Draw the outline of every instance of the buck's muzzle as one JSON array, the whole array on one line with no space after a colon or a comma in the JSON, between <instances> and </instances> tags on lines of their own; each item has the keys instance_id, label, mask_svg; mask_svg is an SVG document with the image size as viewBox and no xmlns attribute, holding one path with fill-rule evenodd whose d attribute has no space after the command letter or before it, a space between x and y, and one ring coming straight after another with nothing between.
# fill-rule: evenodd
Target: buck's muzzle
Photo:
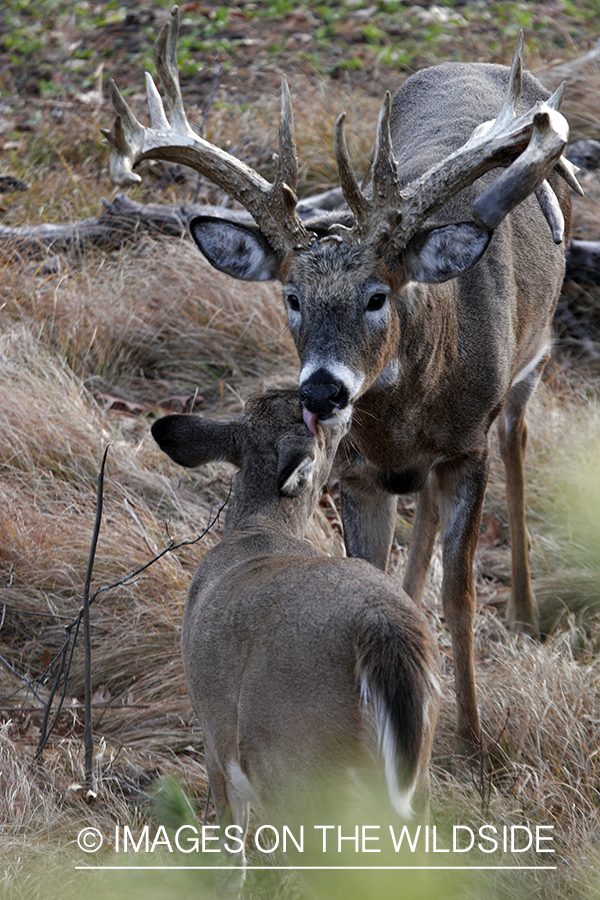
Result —
<instances>
[{"instance_id":1,"label":"buck's muzzle","mask_svg":"<svg viewBox=\"0 0 600 900\"><path fill-rule=\"evenodd\" d=\"M323 369L318 369L299 387L299 399L305 409L314 414L320 419L327 419L337 410L344 408L347 404L349 399L348 391L345 385Z\"/></svg>"}]
</instances>

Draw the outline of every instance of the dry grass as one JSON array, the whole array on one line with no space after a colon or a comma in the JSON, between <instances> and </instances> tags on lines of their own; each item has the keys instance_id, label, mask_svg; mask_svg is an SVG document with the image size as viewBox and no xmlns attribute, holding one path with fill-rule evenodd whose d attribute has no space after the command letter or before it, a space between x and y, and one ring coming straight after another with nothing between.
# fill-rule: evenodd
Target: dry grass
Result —
<instances>
[{"instance_id":1,"label":"dry grass","mask_svg":"<svg viewBox=\"0 0 600 900\"><path fill-rule=\"evenodd\" d=\"M520 824L536 823L554 826L557 872L532 874L523 872L491 876L484 896L493 896L492 881L497 891L503 884L508 895L527 897L557 897L596 896L598 856L597 836L600 825L600 784L598 776L598 748L600 740L600 662L597 657L580 651L581 634L573 627L540 645L508 633L495 612L488 609L480 612L476 624L477 684L482 721L492 759L492 773L481 794L458 784L447 772L454 711L450 701L451 673L447 673L447 689L437 736L433 772L434 814L442 821L468 822L474 829L483 823ZM503 864L519 865L518 855L503 859Z\"/></svg>"},{"instance_id":2,"label":"dry grass","mask_svg":"<svg viewBox=\"0 0 600 900\"><path fill-rule=\"evenodd\" d=\"M253 285L249 291L214 271L188 242L164 244L148 240L114 261L96 257L73 262L57 275L44 275L39 265L31 264L24 270L8 263L4 275L4 302L0 320L7 324L16 321L30 322L38 335L93 391L116 392L129 400L156 405L173 395L208 391L219 392L225 380L265 377L277 358L284 374L295 366L295 356L278 295L271 285Z\"/></svg>"}]
</instances>

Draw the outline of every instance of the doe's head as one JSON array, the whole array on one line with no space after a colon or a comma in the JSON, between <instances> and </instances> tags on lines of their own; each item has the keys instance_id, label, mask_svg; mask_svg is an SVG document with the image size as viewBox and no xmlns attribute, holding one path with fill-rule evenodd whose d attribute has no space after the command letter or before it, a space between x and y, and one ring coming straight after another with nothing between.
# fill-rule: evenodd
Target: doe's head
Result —
<instances>
[{"instance_id":1,"label":"doe's head","mask_svg":"<svg viewBox=\"0 0 600 900\"><path fill-rule=\"evenodd\" d=\"M345 426L325 429L319 426L310 431L303 418L302 408L295 390L270 390L250 398L241 417L228 422L216 421L207 417L192 415L170 415L157 420L152 427L152 435L162 450L181 466L194 467L210 462L225 461L238 467L234 495L227 517L227 530L262 520L275 523L285 519L297 533L303 533L307 521L328 478L339 442L346 430Z\"/></svg>"}]
</instances>

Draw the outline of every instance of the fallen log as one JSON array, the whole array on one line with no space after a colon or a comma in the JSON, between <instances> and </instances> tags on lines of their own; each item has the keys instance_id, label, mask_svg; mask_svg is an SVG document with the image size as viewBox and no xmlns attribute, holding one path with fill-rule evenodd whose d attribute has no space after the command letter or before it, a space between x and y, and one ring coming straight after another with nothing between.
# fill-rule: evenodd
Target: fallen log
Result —
<instances>
[{"instance_id":1,"label":"fallen log","mask_svg":"<svg viewBox=\"0 0 600 900\"><path fill-rule=\"evenodd\" d=\"M252 221L248 213L223 207L200 204L165 205L161 204L141 204L122 194L117 194L113 201L102 200L103 210L99 216L72 224L11 227L0 226L0 256L24 256L40 258L58 254L81 254L91 247L112 251L119 249L143 233L181 238L187 235L190 220L200 214L205 215L235 217L241 222ZM600 285L600 242L573 239L567 250L567 277L574 282L586 285ZM298 205L299 216L306 218L334 209L342 203L341 190L335 189L301 201Z\"/></svg>"},{"instance_id":2,"label":"fallen log","mask_svg":"<svg viewBox=\"0 0 600 900\"><path fill-rule=\"evenodd\" d=\"M173 236L180 236L186 233L189 220L202 211L212 215L218 215L218 207L164 205L158 204L143 205L119 193L112 202L102 199L103 212L98 216L70 224L42 224L35 226L9 227L0 225L0 251L16 253L40 258L50 253L80 253L90 247L98 247L109 251L119 249L141 232L148 232Z\"/></svg>"},{"instance_id":3,"label":"fallen log","mask_svg":"<svg viewBox=\"0 0 600 900\"><path fill-rule=\"evenodd\" d=\"M45 224L15 227L0 226L0 252L4 255L8 252L40 258L50 253L80 253L92 246L110 251L118 249L142 232L160 235L180 237L188 233L188 226L191 219L200 214L219 217L226 214L228 218L239 218L240 223L252 220L247 212L202 204L165 205L161 204L141 204L122 194L117 194L113 201L102 200L103 212L98 216L70 224ZM343 201L340 189L334 189L298 203L299 214L305 218L333 209Z\"/></svg>"}]
</instances>

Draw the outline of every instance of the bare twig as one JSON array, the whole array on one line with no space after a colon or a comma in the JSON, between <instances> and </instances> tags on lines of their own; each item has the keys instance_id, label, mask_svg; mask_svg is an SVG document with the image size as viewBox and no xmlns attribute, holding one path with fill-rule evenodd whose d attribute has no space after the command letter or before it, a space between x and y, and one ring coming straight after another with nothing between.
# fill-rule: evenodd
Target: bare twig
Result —
<instances>
[{"instance_id":1,"label":"bare twig","mask_svg":"<svg viewBox=\"0 0 600 900\"><path fill-rule=\"evenodd\" d=\"M16 670L7 660L0 656L0 664L4 666L8 672L27 685L28 689L30 689L34 696L42 703L44 703L42 698L35 689L34 684L35 682L30 680L28 677L23 675Z\"/></svg>"},{"instance_id":2,"label":"bare twig","mask_svg":"<svg viewBox=\"0 0 600 900\"><path fill-rule=\"evenodd\" d=\"M64 651L60 657L60 664L59 669L51 689L44 711L40 733L40 737L36 751L36 757L40 754L47 740L48 728L48 721L55 694L61 679L65 667L66 651L66 645ZM55 716L54 722L57 720Z\"/></svg>"},{"instance_id":3,"label":"bare twig","mask_svg":"<svg viewBox=\"0 0 600 900\"><path fill-rule=\"evenodd\" d=\"M83 594L84 657L84 682L85 686L84 701L84 733L85 755L85 782L89 790L92 786L93 764L92 700L91 669L92 662L91 643L90 608L89 591L102 518L104 475L108 450L110 445L105 448L98 477L97 490L96 517L88 559Z\"/></svg>"},{"instance_id":4,"label":"bare twig","mask_svg":"<svg viewBox=\"0 0 600 900\"><path fill-rule=\"evenodd\" d=\"M61 648L43 674L32 680L20 674L0 656L0 662L14 675L26 684L45 709L39 742L34 759L39 758L55 727L64 704L73 657L80 627L84 614L83 605L77 615L65 628L67 635ZM232 488L230 483L229 493L214 515L211 507L207 527L194 538L176 542L170 535L168 524L164 523L168 542L167 546L146 563L114 583L100 587L90 596L88 606L92 605L99 595L130 583L168 553L175 552L183 547L199 543L219 522L221 513L230 499ZM45 680L58 661L59 669L54 679L48 700L44 701L35 690L35 684ZM62 691L52 722L48 725L49 718L54 698L60 684L62 679Z\"/></svg>"},{"instance_id":5,"label":"bare twig","mask_svg":"<svg viewBox=\"0 0 600 900\"><path fill-rule=\"evenodd\" d=\"M53 685L48 702L45 708L40 737L34 758L37 759L41 754L57 722L65 700L69 675L83 610L80 610L79 617L67 627L68 635L61 652L61 664ZM63 690L54 717L50 726L47 725L53 699L60 682L69 645L70 643L70 652L63 683ZM74 625L75 630L71 643L71 631Z\"/></svg>"}]
</instances>

